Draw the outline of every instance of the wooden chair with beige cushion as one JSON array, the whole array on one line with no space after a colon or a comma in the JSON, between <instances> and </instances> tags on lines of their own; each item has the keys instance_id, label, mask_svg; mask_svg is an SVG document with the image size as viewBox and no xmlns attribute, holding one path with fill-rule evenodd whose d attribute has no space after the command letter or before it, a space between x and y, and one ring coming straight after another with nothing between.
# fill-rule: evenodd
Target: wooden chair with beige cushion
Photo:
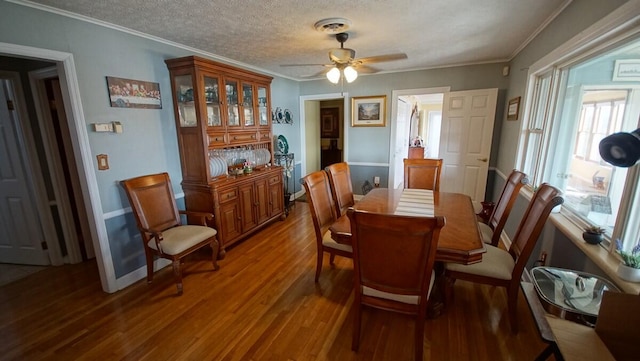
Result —
<instances>
[{"instance_id":1,"label":"wooden chair with beige cushion","mask_svg":"<svg viewBox=\"0 0 640 361\"><path fill-rule=\"evenodd\" d=\"M336 255L352 258L352 246L348 244L341 244L332 239L329 227L337 220L335 204L330 188L327 172L321 170L309 174L301 179L301 182L304 186L313 221L317 247L317 262L316 267L315 282L318 282L322 266L324 252L330 253L330 263L332 266Z\"/></svg>"},{"instance_id":2,"label":"wooden chair with beige cushion","mask_svg":"<svg viewBox=\"0 0 640 361\"><path fill-rule=\"evenodd\" d=\"M440 231L445 224L444 217L411 217L395 215L371 213L350 208L347 212L351 225L354 265L355 300L354 325L352 347L354 351L358 351L360 338L362 305L416 316L415 335L415 360L422 360L423 351L424 327L428 298L435 279L435 273L433 269Z\"/></svg>"},{"instance_id":3,"label":"wooden chair with beige cushion","mask_svg":"<svg viewBox=\"0 0 640 361\"><path fill-rule=\"evenodd\" d=\"M207 225L206 221L212 219L213 215L209 213L186 211L178 211L169 176L166 172L159 174L147 175L121 181L130 203L142 238L147 264L147 282L151 284L153 277L154 255L171 260L173 268L178 294L182 294L183 290L181 263L186 256L203 247L210 246L212 250L211 258L214 270L220 269L217 263L219 247L216 237L217 231ZM200 225L182 225L180 217L181 213L191 218L200 220Z\"/></svg>"},{"instance_id":4,"label":"wooden chair with beige cushion","mask_svg":"<svg viewBox=\"0 0 640 361\"><path fill-rule=\"evenodd\" d=\"M439 191L440 179L443 163L443 159L404 159L404 189L423 189Z\"/></svg>"},{"instance_id":5,"label":"wooden chair with beige cushion","mask_svg":"<svg viewBox=\"0 0 640 361\"><path fill-rule=\"evenodd\" d=\"M479 222L479 226L481 233L484 242L494 246L498 246L501 234L511 211L519 194L520 189L528 182L526 174L514 169L507 179L501 195L496 204L487 223Z\"/></svg>"},{"instance_id":6,"label":"wooden chair with beige cushion","mask_svg":"<svg viewBox=\"0 0 640 361\"><path fill-rule=\"evenodd\" d=\"M446 289L445 293L447 300L451 299L453 283L457 279L503 287L507 288L508 308L508 315L512 332L517 334L517 316L516 309L521 277L525 266L552 209L564 202L560 190L548 184L544 183L535 193L519 225L508 251L487 244L487 251L483 256L482 261L478 263L467 265L452 263L445 263Z\"/></svg>"},{"instance_id":7,"label":"wooden chair with beige cushion","mask_svg":"<svg viewBox=\"0 0 640 361\"><path fill-rule=\"evenodd\" d=\"M331 190L336 206L336 213L337 217L344 215L349 207L354 205L354 198L351 179L350 170L348 165L345 161L340 163L335 163L325 167L325 171L327 172Z\"/></svg>"}]
</instances>

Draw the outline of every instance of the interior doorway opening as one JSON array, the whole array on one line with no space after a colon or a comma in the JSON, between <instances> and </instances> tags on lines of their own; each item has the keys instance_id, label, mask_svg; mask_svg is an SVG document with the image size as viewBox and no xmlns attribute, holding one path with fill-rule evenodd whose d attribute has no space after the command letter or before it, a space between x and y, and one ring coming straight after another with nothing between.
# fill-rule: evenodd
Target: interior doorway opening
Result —
<instances>
[{"instance_id":1,"label":"interior doorway opening","mask_svg":"<svg viewBox=\"0 0 640 361\"><path fill-rule=\"evenodd\" d=\"M342 162L348 160L348 127L346 123L348 108L348 93L324 94L304 96L300 96L300 112L301 116L300 139L304 140L301 144L301 172L300 177L323 168L323 151L325 151L325 162L331 160L327 157L332 156L336 157L335 152L340 153ZM334 118L337 107L338 119Z\"/></svg>"},{"instance_id":2,"label":"interior doorway opening","mask_svg":"<svg viewBox=\"0 0 640 361\"><path fill-rule=\"evenodd\" d=\"M33 215L25 219L24 227L42 235L38 237L28 237L33 240L15 241L22 245L31 242L44 253L46 259L4 247L0 249L0 260L6 264L25 265L61 265L67 263L78 263L95 257L76 165L58 73L55 63L5 56L0 56L0 76L16 90L7 95L16 106L12 110L16 123L15 131L6 135L13 134L19 147L15 150L18 154L25 179L21 186L28 188L29 197L28 202L34 211ZM3 212L2 217L11 219L15 220L13 216ZM30 82L23 81L28 73ZM19 238L20 234L14 234L12 238Z\"/></svg>"},{"instance_id":3,"label":"interior doorway opening","mask_svg":"<svg viewBox=\"0 0 640 361\"><path fill-rule=\"evenodd\" d=\"M68 122L71 142L75 153L72 162L76 164L82 201L84 203L89 236L86 240L85 246L90 242L94 249L103 290L109 293L116 292L119 288L112 262L106 227L103 220L102 208L96 176L93 167L93 157L90 151L87 128L81 103L79 85L73 55L68 53L45 49L0 42L0 56L49 62L54 64L60 80L61 93Z\"/></svg>"},{"instance_id":4,"label":"interior doorway opening","mask_svg":"<svg viewBox=\"0 0 640 361\"><path fill-rule=\"evenodd\" d=\"M440 135L444 94L450 91L448 86L439 88L431 88L400 90L392 92L392 120L390 147L389 178L389 187L396 188L402 187L404 176L403 159L411 157L434 158L439 158Z\"/></svg>"}]
</instances>

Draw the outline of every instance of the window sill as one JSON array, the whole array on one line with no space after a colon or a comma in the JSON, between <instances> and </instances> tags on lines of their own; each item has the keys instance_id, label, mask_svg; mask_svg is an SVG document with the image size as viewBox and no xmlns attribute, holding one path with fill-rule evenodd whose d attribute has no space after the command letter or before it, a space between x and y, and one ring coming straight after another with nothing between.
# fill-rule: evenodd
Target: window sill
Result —
<instances>
[{"instance_id":1,"label":"window sill","mask_svg":"<svg viewBox=\"0 0 640 361\"><path fill-rule=\"evenodd\" d=\"M570 221L563 215L559 213L552 213L549 218L556 227L578 248L593 262L624 292L634 294L640 294L640 283L634 283L622 280L618 276L616 271L620 261L616 256L608 252L604 247L597 245L592 245L585 242L582 238L582 230Z\"/></svg>"}]
</instances>

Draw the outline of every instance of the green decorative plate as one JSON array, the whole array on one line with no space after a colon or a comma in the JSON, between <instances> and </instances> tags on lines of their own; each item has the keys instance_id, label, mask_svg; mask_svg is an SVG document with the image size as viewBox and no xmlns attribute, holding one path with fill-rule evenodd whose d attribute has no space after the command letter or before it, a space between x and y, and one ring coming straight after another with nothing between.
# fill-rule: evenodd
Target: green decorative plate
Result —
<instances>
[{"instance_id":1,"label":"green decorative plate","mask_svg":"<svg viewBox=\"0 0 640 361\"><path fill-rule=\"evenodd\" d=\"M283 154L287 154L289 150L289 148L287 140L283 135L279 135L277 138L277 147L279 152Z\"/></svg>"}]
</instances>

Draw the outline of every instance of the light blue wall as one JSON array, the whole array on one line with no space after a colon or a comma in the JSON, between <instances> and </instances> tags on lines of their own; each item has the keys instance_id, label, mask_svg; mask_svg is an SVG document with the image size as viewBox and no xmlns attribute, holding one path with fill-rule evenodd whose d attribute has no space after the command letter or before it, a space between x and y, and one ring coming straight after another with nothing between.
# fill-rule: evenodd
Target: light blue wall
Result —
<instances>
[{"instance_id":1,"label":"light blue wall","mask_svg":"<svg viewBox=\"0 0 640 361\"><path fill-rule=\"evenodd\" d=\"M289 190L297 192L301 190L301 185L298 180L301 176L300 163L300 150L302 145L300 137L300 112L298 95L300 90L300 84L299 82L277 77L272 83L271 89L272 93L272 110L279 106L282 110L289 109L293 116L293 124L273 124L272 131L274 136L283 135L287 140L289 147L289 152L294 153L296 165L295 175L297 179L293 179L293 175L289 182Z\"/></svg>"}]
</instances>

